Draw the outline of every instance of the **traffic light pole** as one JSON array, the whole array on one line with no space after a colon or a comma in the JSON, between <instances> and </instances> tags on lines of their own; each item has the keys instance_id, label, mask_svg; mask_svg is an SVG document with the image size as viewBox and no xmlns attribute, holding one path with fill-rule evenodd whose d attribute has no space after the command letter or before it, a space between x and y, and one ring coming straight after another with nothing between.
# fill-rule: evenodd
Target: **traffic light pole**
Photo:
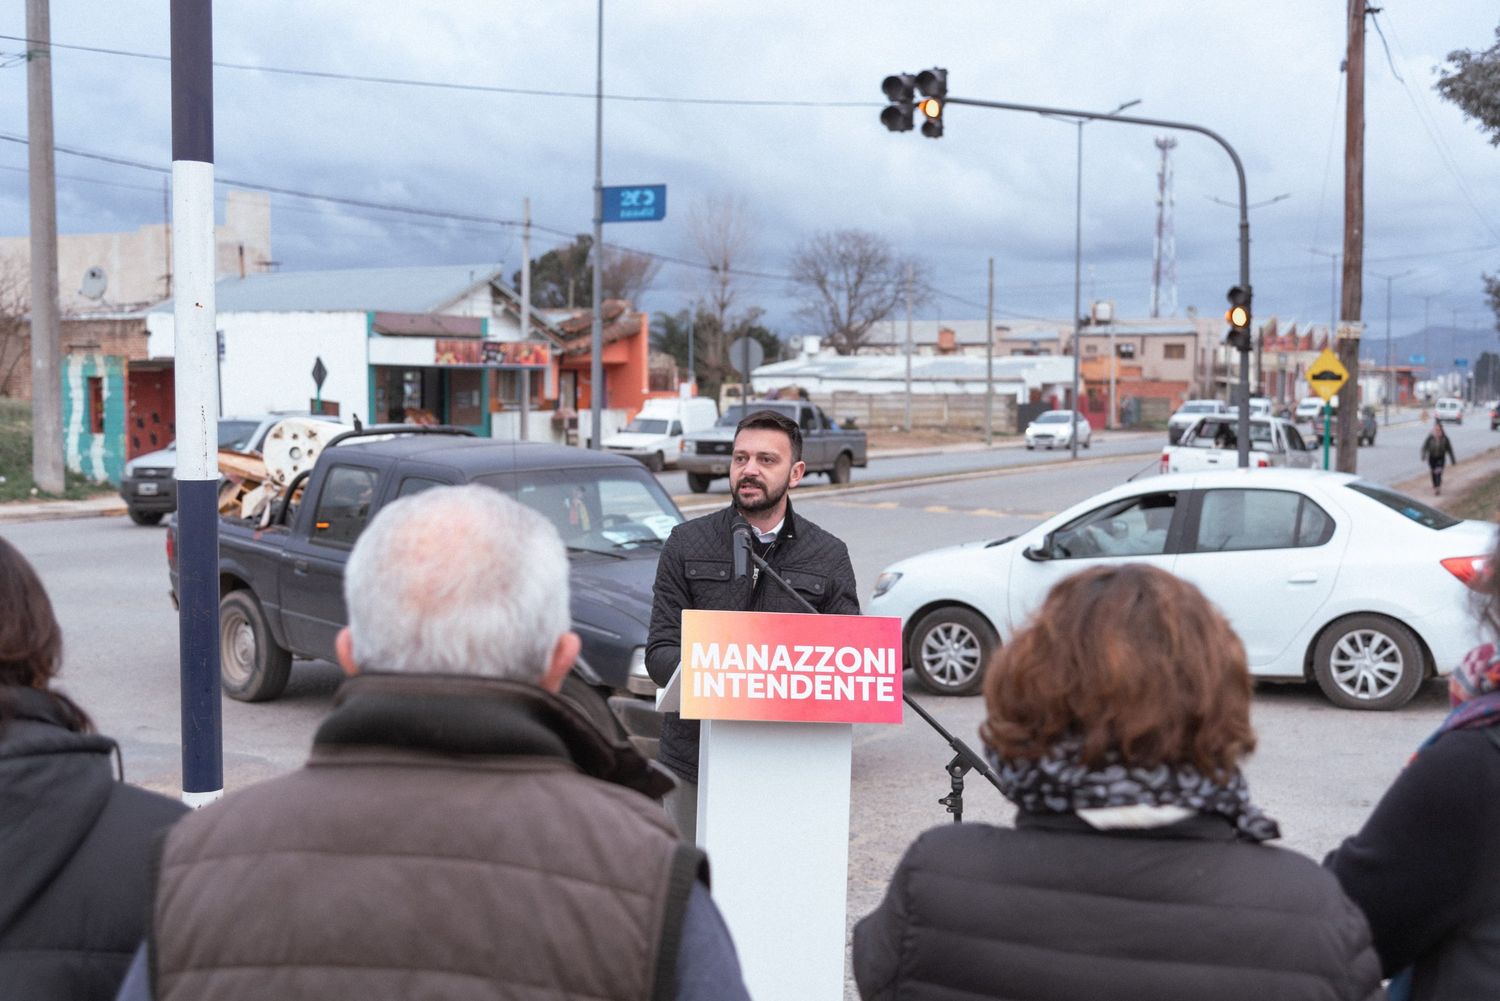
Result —
<instances>
[{"instance_id":1,"label":"traffic light pole","mask_svg":"<svg viewBox=\"0 0 1500 1001\"><path fill-rule=\"evenodd\" d=\"M1245 171L1239 155L1225 139L1210 129L1189 123L1113 113L1102 113L1010 102L986 101L945 96L943 104L1108 121L1196 133L1207 137L1222 147L1229 156L1236 171L1239 202L1239 287L1250 289L1248 200ZM1240 350L1238 435L1238 464L1242 469L1249 466L1249 351L1244 346Z\"/></svg>"}]
</instances>

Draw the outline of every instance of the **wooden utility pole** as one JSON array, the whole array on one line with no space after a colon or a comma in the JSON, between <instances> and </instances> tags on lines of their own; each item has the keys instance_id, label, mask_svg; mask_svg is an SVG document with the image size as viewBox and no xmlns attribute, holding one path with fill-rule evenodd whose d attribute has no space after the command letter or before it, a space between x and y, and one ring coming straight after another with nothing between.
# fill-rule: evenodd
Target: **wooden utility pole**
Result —
<instances>
[{"instance_id":1,"label":"wooden utility pole","mask_svg":"<svg viewBox=\"0 0 1500 1001\"><path fill-rule=\"evenodd\" d=\"M1364 27L1367 11L1366 0L1348 0L1348 46L1345 66L1347 94L1346 107L1345 196L1342 292L1339 332L1348 335L1337 337L1337 356L1349 373L1349 378L1340 391L1337 418L1337 470L1353 473L1357 471L1358 447L1357 432L1359 393L1360 319L1362 306L1364 134Z\"/></svg>"},{"instance_id":2,"label":"wooden utility pole","mask_svg":"<svg viewBox=\"0 0 1500 1001\"><path fill-rule=\"evenodd\" d=\"M32 383L33 445L32 478L39 491L60 495L65 487L61 402L60 345L56 212L49 6L47 0L27 0L28 171L30 210L30 340Z\"/></svg>"}]
</instances>

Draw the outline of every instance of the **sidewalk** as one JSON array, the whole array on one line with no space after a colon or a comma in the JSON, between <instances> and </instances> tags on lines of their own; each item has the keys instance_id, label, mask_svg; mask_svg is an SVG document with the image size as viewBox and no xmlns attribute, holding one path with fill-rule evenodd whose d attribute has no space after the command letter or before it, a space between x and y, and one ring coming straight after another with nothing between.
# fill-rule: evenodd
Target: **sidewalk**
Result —
<instances>
[{"instance_id":1,"label":"sidewalk","mask_svg":"<svg viewBox=\"0 0 1500 1001\"><path fill-rule=\"evenodd\" d=\"M117 494L110 493L79 500L45 500L21 501L0 503L0 524L50 520L74 519L107 516L122 516L126 514L126 502Z\"/></svg>"}]
</instances>

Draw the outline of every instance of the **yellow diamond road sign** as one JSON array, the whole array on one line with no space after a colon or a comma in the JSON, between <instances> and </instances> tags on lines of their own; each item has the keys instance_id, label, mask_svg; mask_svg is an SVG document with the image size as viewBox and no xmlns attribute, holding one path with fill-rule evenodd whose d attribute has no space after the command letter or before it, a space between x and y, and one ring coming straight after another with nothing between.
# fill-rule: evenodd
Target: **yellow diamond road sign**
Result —
<instances>
[{"instance_id":1,"label":"yellow diamond road sign","mask_svg":"<svg viewBox=\"0 0 1500 1001\"><path fill-rule=\"evenodd\" d=\"M1348 371L1331 349L1325 348L1307 370L1306 378L1313 392L1326 402L1336 395L1349 378Z\"/></svg>"}]
</instances>

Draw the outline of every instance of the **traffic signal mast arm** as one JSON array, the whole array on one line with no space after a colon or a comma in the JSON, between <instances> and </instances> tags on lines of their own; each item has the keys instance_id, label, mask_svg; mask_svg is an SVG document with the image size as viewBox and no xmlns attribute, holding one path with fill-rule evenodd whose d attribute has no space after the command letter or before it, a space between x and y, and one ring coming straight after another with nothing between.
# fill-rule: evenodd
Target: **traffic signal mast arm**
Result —
<instances>
[{"instance_id":1,"label":"traffic signal mast arm","mask_svg":"<svg viewBox=\"0 0 1500 1001\"><path fill-rule=\"evenodd\" d=\"M923 125L924 133L935 138L942 135L942 112L947 105L959 105L1092 120L1110 121L1166 129L1193 132L1206 136L1221 146L1230 157L1236 173L1239 201L1239 279L1236 289L1245 295L1243 306L1246 334L1248 338L1250 282L1248 202L1246 177L1242 161L1236 151L1222 136L1205 127L1189 123L1115 113L1103 113L1011 102L977 100L946 96L947 70L934 68L915 76L904 74L886 78L883 87L888 98L895 102L899 95L892 92L891 82L905 83L907 102L915 101L912 88L921 87L928 100L923 102L923 111L929 120ZM1238 436L1238 464L1242 469L1249 466L1249 350L1240 350ZM891 131L905 131L913 127L908 109L904 127L899 128L887 119L898 106L894 104L882 113L882 121ZM929 94L924 81L941 88L941 94ZM926 106L935 99L938 103L935 116ZM928 132L928 126L935 123L936 131ZM903 106L910 110L912 103Z\"/></svg>"}]
</instances>

